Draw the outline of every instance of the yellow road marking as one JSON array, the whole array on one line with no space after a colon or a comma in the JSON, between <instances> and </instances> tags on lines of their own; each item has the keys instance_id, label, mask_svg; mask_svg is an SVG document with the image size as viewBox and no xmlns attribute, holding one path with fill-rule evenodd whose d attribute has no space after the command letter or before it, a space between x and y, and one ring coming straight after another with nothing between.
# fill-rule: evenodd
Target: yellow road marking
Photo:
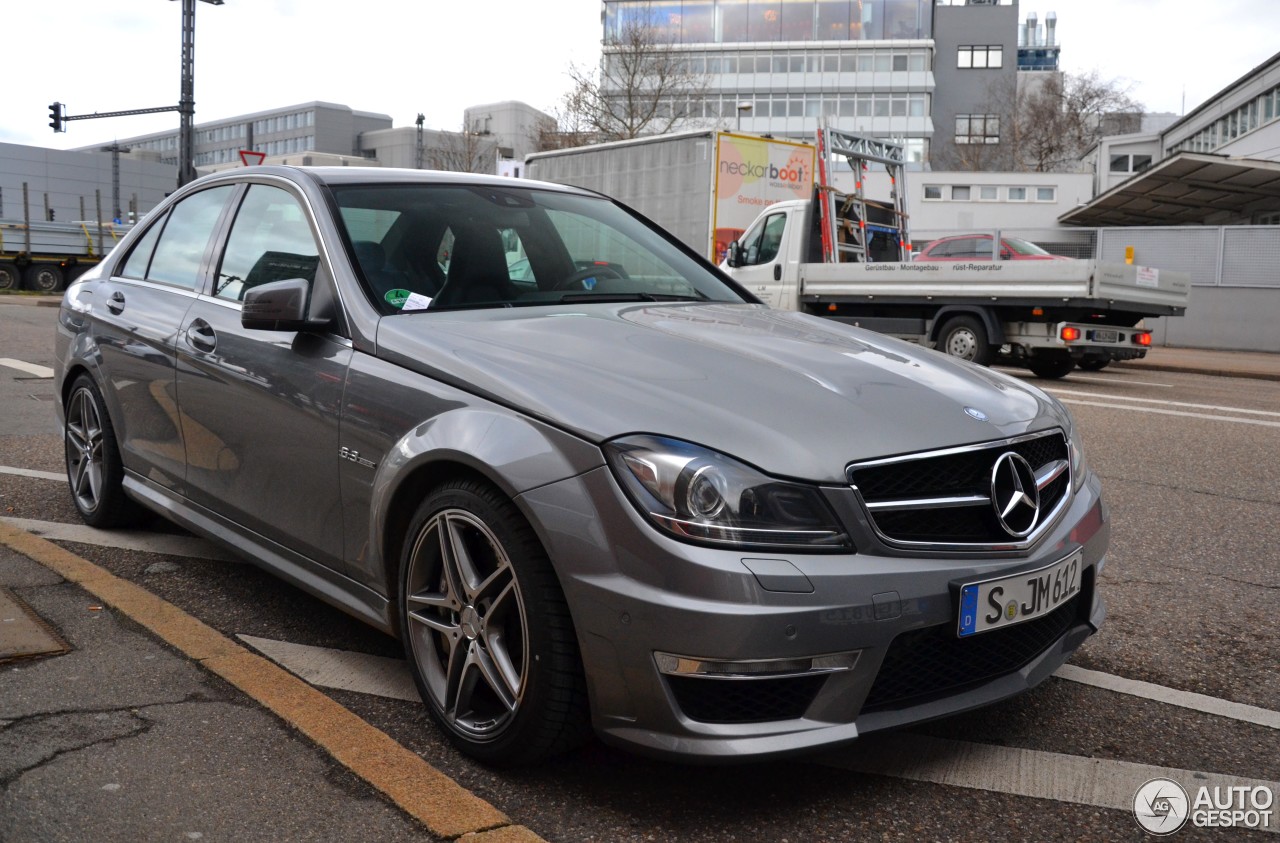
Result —
<instances>
[{"instance_id":1,"label":"yellow road marking","mask_svg":"<svg viewBox=\"0 0 1280 843\"><path fill-rule=\"evenodd\" d=\"M513 825L506 816L351 711L267 659L257 655L167 601L50 542L5 523L0 523L0 542L77 584L282 718L360 778L364 779L438 836L478 843L537 843L543 839L525 827Z\"/></svg>"}]
</instances>

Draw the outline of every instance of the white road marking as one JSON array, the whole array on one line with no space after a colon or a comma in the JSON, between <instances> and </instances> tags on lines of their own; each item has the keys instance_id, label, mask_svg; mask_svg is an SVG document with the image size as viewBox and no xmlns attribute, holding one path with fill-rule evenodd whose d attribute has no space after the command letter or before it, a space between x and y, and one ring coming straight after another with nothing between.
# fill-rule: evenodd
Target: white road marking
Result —
<instances>
[{"instance_id":1,"label":"white road marking","mask_svg":"<svg viewBox=\"0 0 1280 843\"><path fill-rule=\"evenodd\" d=\"M352 691L395 699L422 702L405 660L298 644L238 634L239 639L309 683L321 687Z\"/></svg>"},{"instance_id":2,"label":"white road marking","mask_svg":"<svg viewBox=\"0 0 1280 843\"><path fill-rule=\"evenodd\" d=\"M1274 729L1280 729L1280 712L1221 699L1201 694L1174 689L1152 683L1130 679L1066 664L1059 668L1054 675L1060 678L1075 682L1223 717L1234 719Z\"/></svg>"},{"instance_id":3,"label":"white road marking","mask_svg":"<svg viewBox=\"0 0 1280 843\"><path fill-rule=\"evenodd\" d=\"M61 473L47 472L7 466L0 466L0 474L4 474L63 482L67 480L66 473Z\"/></svg>"},{"instance_id":4,"label":"white road marking","mask_svg":"<svg viewBox=\"0 0 1280 843\"><path fill-rule=\"evenodd\" d=\"M55 374L55 369L10 358L0 358L0 365L21 371L38 378L53 378Z\"/></svg>"},{"instance_id":5,"label":"white road marking","mask_svg":"<svg viewBox=\"0 0 1280 843\"><path fill-rule=\"evenodd\" d=\"M1131 811L1133 795L1144 782L1160 777L1170 778L1189 788L1265 785L1280 794L1280 783L1222 774L927 737L903 731L889 736L872 735L847 748L820 757L819 764L866 773L1126 811ZM238 634L238 638L312 685L416 702L421 700L404 660L329 649ZM1058 674L1078 682L1262 725L1280 727L1279 713L1084 670L1067 665ZM1280 824L1267 830L1280 830Z\"/></svg>"},{"instance_id":6,"label":"white road marking","mask_svg":"<svg viewBox=\"0 0 1280 843\"><path fill-rule=\"evenodd\" d=\"M209 541L189 535L177 535L131 530L102 530L79 524L71 524L10 517L0 517L1 521L46 539L176 556L227 561L243 561Z\"/></svg>"},{"instance_id":7,"label":"white road marking","mask_svg":"<svg viewBox=\"0 0 1280 843\"><path fill-rule=\"evenodd\" d=\"M869 736L839 752L823 756L821 764L859 772L892 776L912 780L1132 812L1134 794L1146 782L1154 778L1168 778L1182 784L1194 797L1200 787L1266 786L1274 793L1280 792L1280 782L1190 770L1000 746L986 745L899 732L889 736ZM1280 832L1280 824L1273 821L1267 831Z\"/></svg>"},{"instance_id":8,"label":"white road marking","mask_svg":"<svg viewBox=\"0 0 1280 843\"><path fill-rule=\"evenodd\" d=\"M1199 404L1195 403L1143 398L1069 390L1055 387L1049 389L1055 393L1085 398L1099 398L1109 400L1178 407L1203 410L1209 410L1227 413L1239 413L1280 418L1280 412L1218 405Z\"/></svg>"},{"instance_id":9,"label":"white road marking","mask_svg":"<svg viewBox=\"0 0 1280 843\"><path fill-rule=\"evenodd\" d=\"M1170 410L1106 402L1086 401L1073 398L1062 398L1063 403L1075 405L1088 406L1125 410L1137 412L1194 418L1223 422L1236 423L1269 427L1280 427L1280 421L1271 421L1259 419L1250 419L1228 416Z\"/></svg>"},{"instance_id":10,"label":"white road marking","mask_svg":"<svg viewBox=\"0 0 1280 843\"><path fill-rule=\"evenodd\" d=\"M1164 388L1174 388L1174 384L1152 382L1134 381L1119 377L1086 377L1073 374L1068 376L1070 382L1089 382L1111 384L1122 384L1126 386L1146 386Z\"/></svg>"}]
</instances>

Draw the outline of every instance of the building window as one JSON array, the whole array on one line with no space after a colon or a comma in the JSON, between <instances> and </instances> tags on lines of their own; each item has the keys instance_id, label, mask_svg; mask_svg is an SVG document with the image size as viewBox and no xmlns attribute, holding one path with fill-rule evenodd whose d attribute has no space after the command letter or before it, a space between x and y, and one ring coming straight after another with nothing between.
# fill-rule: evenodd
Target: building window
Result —
<instances>
[{"instance_id":1,"label":"building window","mask_svg":"<svg viewBox=\"0 0 1280 843\"><path fill-rule=\"evenodd\" d=\"M1023 202L1027 200L1027 187L1010 187L1008 190L1008 200L1012 202Z\"/></svg>"},{"instance_id":2,"label":"building window","mask_svg":"<svg viewBox=\"0 0 1280 843\"><path fill-rule=\"evenodd\" d=\"M1273 212L1265 212L1258 214L1256 224L1261 225L1267 225L1280 226L1280 210Z\"/></svg>"},{"instance_id":3,"label":"building window","mask_svg":"<svg viewBox=\"0 0 1280 843\"><path fill-rule=\"evenodd\" d=\"M957 185L951 187L951 201L969 201L971 197L971 188L968 186L961 186Z\"/></svg>"},{"instance_id":4,"label":"building window","mask_svg":"<svg viewBox=\"0 0 1280 843\"><path fill-rule=\"evenodd\" d=\"M1052 202L1056 201L1056 187L1036 187L1036 202Z\"/></svg>"},{"instance_id":5,"label":"building window","mask_svg":"<svg viewBox=\"0 0 1280 843\"><path fill-rule=\"evenodd\" d=\"M996 201L998 198L998 188L995 186L978 186L979 193L978 197L979 201Z\"/></svg>"},{"instance_id":6,"label":"building window","mask_svg":"<svg viewBox=\"0 0 1280 843\"><path fill-rule=\"evenodd\" d=\"M994 144L999 142L999 117L995 115L958 115L956 120L955 143L960 144Z\"/></svg>"},{"instance_id":7,"label":"building window","mask_svg":"<svg viewBox=\"0 0 1280 843\"><path fill-rule=\"evenodd\" d=\"M979 69L998 68L1002 67L1002 59L1003 49L1001 45L993 45L989 46L962 46L958 48L957 59L957 67L961 69Z\"/></svg>"},{"instance_id":8,"label":"building window","mask_svg":"<svg viewBox=\"0 0 1280 843\"><path fill-rule=\"evenodd\" d=\"M924 185L924 199L941 201L943 197L942 192L942 186L938 185Z\"/></svg>"}]
</instances>

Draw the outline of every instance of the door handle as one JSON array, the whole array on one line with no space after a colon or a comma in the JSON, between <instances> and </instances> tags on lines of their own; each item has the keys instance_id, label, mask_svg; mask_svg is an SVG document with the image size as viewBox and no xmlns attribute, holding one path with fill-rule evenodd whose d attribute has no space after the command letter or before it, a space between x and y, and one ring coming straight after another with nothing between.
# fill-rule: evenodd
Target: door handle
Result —
<instances>
[{"instance_id":1,"label":"door handle","mask_svg":"<svg viewBox=\"0 0 1280 843\"><path fill-rule=\"evenodd\" d=\"M773 268L773 277L775 281L780 281L782 276L782 268L780 264L775 264Z\"/></svg>"},{"instance_id":2,"label":"door handle","mask_svg":"<svg viewBox=\"0 0 1280 843\"><path fill-rule=\"evenodd\" d=\"M106 305L107 309L113 314L119 315L125 307L125 299L124 294L120 291L115 291L110 297Z\"/></svg>"},{"instance_id":3,"label":"door handle","mask_svg":"<svg viewBox=\"0 0 1280 843\"><path fill-rule=\"evenodd\" d=\"M205 352L213 352L216 347L216 335L211 325L204 320L197 318L188 326L186 333L187 342L195 349Z\"/></svg>"}]
</instances>

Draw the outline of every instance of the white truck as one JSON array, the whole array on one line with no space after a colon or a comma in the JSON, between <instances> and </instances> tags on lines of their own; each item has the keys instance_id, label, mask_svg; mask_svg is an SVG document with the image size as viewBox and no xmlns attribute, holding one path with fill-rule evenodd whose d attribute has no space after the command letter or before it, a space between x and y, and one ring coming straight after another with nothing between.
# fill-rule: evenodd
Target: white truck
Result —
<instances>
[{"instance_id":1,"label":"white truck","mask_svg":"<svg viewBox=\"0 0 1280 843\"><path fill-rule=\"evenodd\" d=\"M1189 274L1131 265L1067 259L1006 259L999 232L985 235L991 251L982 257L976 247L967 259L911 260L912 248L905 199L905 167L901 145L823 127L816 138L818 185L811 197L778 203L761 212L742 237L729 248L721 268L773 307L799 310L895 335L983 365L998 361L1025 365L1042 378L1062 378L1076 366L1097 370L1112 361L1143 357L1152 340L1144 319L1184 313L1190 294ZM892 189L888 202L873 202L864 195L865 172L872 162L886 167ZM836 156L843 156L853 176L854 191L842 194L832 187ZM977 246L983 236L955 238Z\"/></svg>"},{"instance_id":2,"label":"white truck","mask_svg":"<svg viewBox=\"0 0 1280 843\"><path fill-rule=\"evenodd\" d=\"M1099 368L1112 360L1142 357L1152 338L1141 324L1145 318L1183 314L1188 302L1191 281L1186 273L1086 260L859 261L833 262L824 259L821 216L823 211L821 192L815 198L777 203L761 213L729 251L722 267L738 282L773 307L803 311L905 338L984 365L998 360L1026 366L1043 378L1061 378L1079 363L1085 368Z\"/></svg>"},{"instance_id":3,"label":"white truck","mask_svg":"<svg viewBox=\"0 0 1280 843\"><path fill-rule=\"evenodd\" d=\"M526 174L529 178L584 187L614 197L648 217L700 254L719 264L729 244L738 238L760 211L780 201L809 198L815 182L815 146L716 130L697 130L531 154L526 159Z\"/></svg>"}]
</instances>

